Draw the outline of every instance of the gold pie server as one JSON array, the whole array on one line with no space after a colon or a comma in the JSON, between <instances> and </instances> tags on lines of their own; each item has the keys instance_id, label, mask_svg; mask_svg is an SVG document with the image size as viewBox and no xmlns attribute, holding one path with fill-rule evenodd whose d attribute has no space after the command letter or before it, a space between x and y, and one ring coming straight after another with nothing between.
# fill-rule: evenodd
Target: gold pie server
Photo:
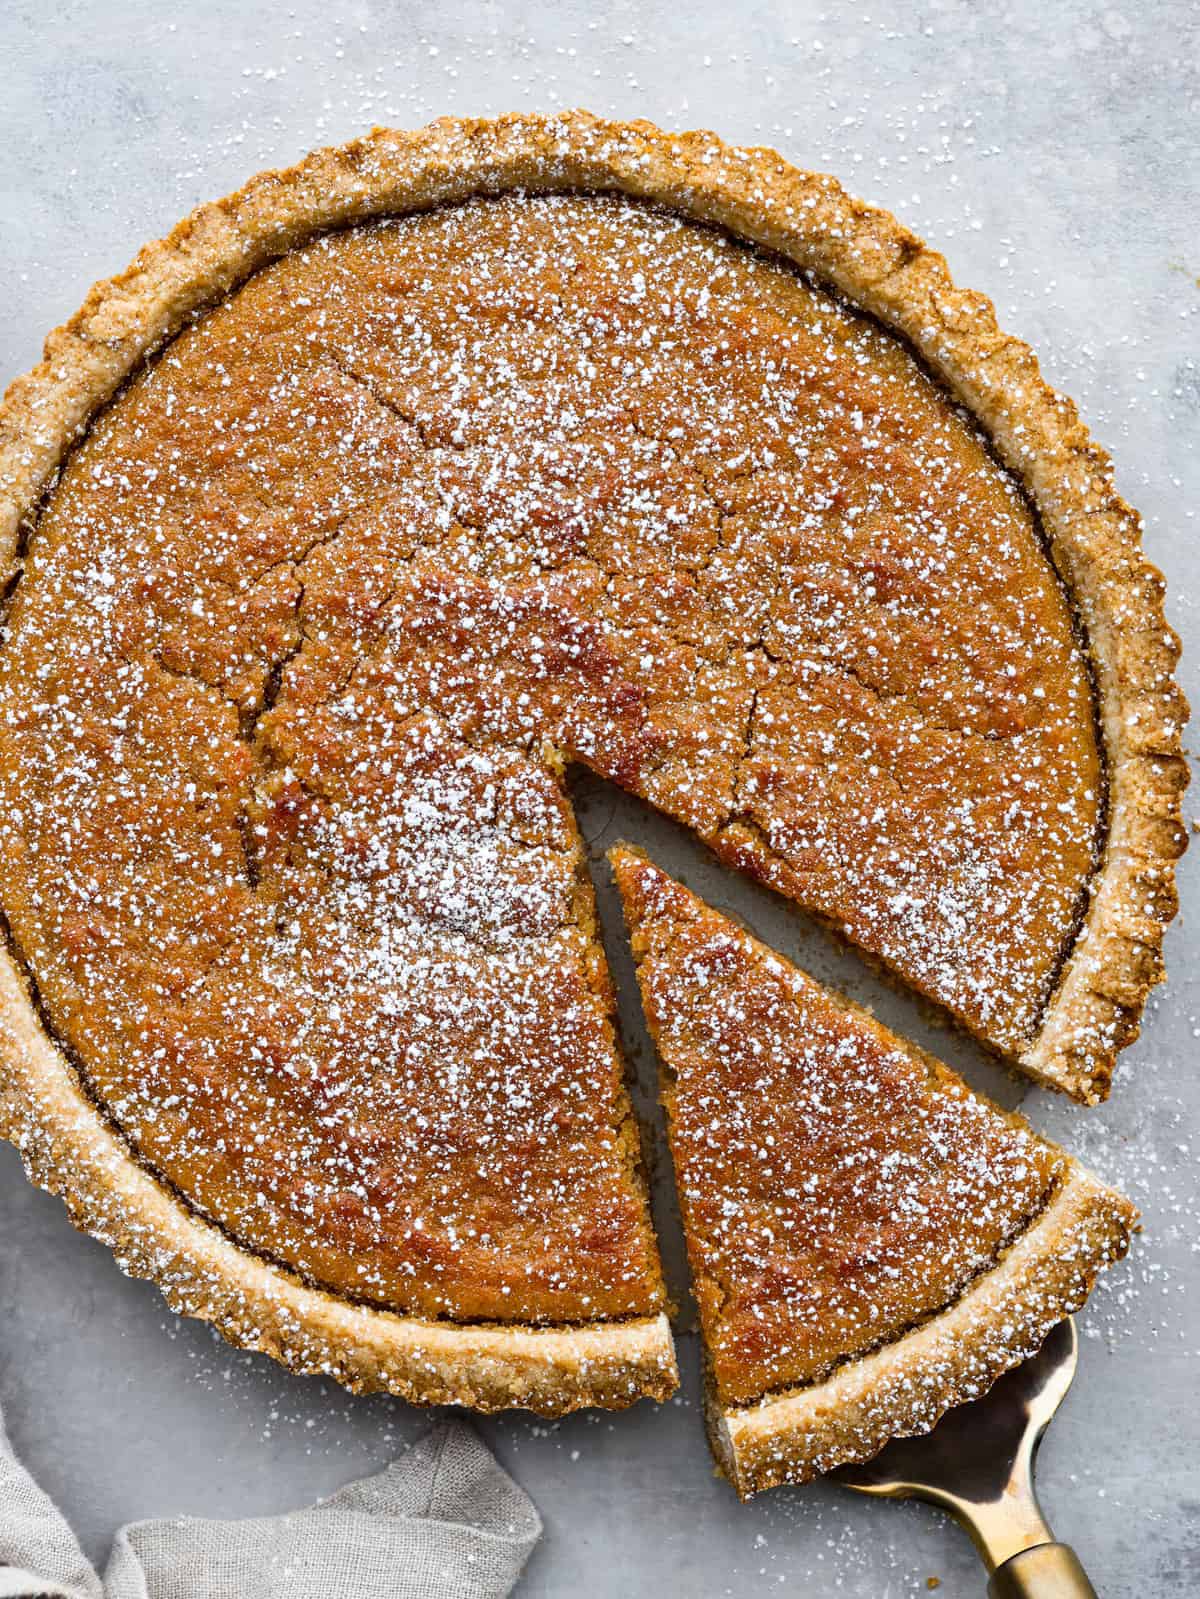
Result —
<instances>
[{"instance_id":1,"label":"gold pie server","mask_svg":"<svg viewBox=\"0 0 1200 1599\"><path fill-rule=\"evenodd\" d=\"M1073 1320L1069 1317L1050 1332L1038 1354L998 1380L983 1399L951 1409L927 1436L894 1440L868 1463L840 1469L833 1477L856 1491L884 1497L924 1499L948 1511L970 1534L990 1573L989 1599L1096 1599L1095 1591L1072 1548L1056 1541L1040 1510L1034 1490L1034 1466L1042 1435L1069 1389L1077 1364L1078 1342Z\"/></svg>"}]
</instances>

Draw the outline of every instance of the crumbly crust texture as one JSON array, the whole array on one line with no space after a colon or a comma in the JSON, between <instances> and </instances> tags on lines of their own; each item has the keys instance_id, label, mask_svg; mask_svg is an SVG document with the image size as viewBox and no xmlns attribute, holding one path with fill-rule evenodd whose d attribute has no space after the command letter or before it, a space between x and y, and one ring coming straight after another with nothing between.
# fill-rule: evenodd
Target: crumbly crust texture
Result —
<instances>
[{"instance_id":1,"label":"crumbly crust texture","mask_svg":"<svg viewBox=\"0 0 1200 1599\"><path fill-rule=\"evenodd\" d=\"M871 1459L891 1438L928 1432L948 1408L982 1396L1001 1375L1033 1354L1056 1323L1084 1305L1098 1272L1125 1255L1135 1214L1128 1202L1075 1165L1051 1203L994 1268L976 1280L952 1307L881 1349L841 1367L819 1385L768 1396L752 1407L723 1410L710 1393L707 1409L709 1436L718 1462L742 1498L783 1483L800 1483L840 1465Z\"/></svg>"},{"instance_id":2,"label":"crumbly crust texture","mask_svg":"<svg viewBox=\"0 0 1200 1599\"><path fill-rule=\"evenodd\" d=\"M20 539L70 449L101 408L164 342L262 266L329 229L512 190L617 192L652 201L770 249L809 271L908 340L987 430L998 452L1029 490L1089 639L1108 763L1109 834L1081 929L1038 1036L1019 1058L1026 1071L1089 1102L1105 1096L1116 1050L1134 1035L1147 990L1161 975L1161 929L1175 911L1172 863L1184 846L1178 806L1186 775L1178 745L1186 708L1172 678L1178 644L1162 617L1162 577L1140 556L1137 518L1114 492L1109 459L1091 443L1072 406L1045 387L1029 349L998 332L989 302L953 287L943 261L886 214L849 198L831 178L796 172L771 151L729 149L707 132L670 137L644 124L619 124L572 112L561 116L439 122L414 134L383 130L339 149L319 152L289 171L260 174L236 195L196 211L165 240L144 249L126 273L94 289L80 312L47 341L45 361L11 387L0 410L0 541L10 571L20 558ZM330 1328L331 1307L362 1320L356 1339L376 1325L426 1325L340 1303L226 1243L213 1255L219 1236L137 1168L113 1137L46 1036L12 962L4 972L5 1123L39 1180L64 1192L78 1221L110 1241L131 1268L161 1282L177 1306L214 1319L236 1342L277 1348L290 1363L432 1399L449 1393L445 1373L422 1384L377 1356L372 1373L357 1370ZM526 1357L547 1367L544 1384L508 1371L470 1401L484 1407L523 1402L547 1410L614 1400L619 1378L563 1377L572 1360L558 1354ZM660 1317L562 1334L636 1345L624 1357L632 1382L663 1383L671 1360ZM486 1338L483 1329L460 1328L463 1339ZM568 1398L557 1406L549 1392L557 1383Z\"/></svg>"}]
</instances>

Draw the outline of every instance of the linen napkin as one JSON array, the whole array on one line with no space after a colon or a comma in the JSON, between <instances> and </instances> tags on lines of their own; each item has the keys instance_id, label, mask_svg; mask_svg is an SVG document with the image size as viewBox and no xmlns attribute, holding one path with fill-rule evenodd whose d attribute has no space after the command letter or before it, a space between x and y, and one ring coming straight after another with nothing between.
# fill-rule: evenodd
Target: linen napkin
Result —
<instances>
[{"instance_id":1,"label":"linen napkin","mask_svg":"<svg viewBox=\"0 0 1200 1599\"><path fill-rule=\"evenodd\" d=\"M182 1517L133 1523L118 1532L103 1581L89 1564L64 1518L16 1459L0 1421L0 1599L298 1599L499 1599L511 1591L542 1531L536 1508L469 1428L458 1422L440 1423L381 1474L346 1486L326 1501L279 1516L230 1521Z\"/></svg>"}]
</instances>

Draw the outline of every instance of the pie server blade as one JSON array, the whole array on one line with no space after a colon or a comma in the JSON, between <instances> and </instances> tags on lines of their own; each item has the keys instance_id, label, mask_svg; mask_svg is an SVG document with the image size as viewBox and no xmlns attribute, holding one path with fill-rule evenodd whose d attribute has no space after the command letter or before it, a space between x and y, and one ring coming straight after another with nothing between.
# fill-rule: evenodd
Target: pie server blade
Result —
<instances>
[{"instance_id":1,"label":"pie server blade","mask_svg":"<svg viewBox=\"0 0 1200 1599\"><path fill-rule=\"evenodd\" d=\"M1034 1466L1041 1437L1069 1389L1077 1364L1078 1341L1073 1319L1068 1318L1052 1329L1037 1355L999 1379L982 1399L950 1409L929 1435L894 1440L869 1462L839 1469L832 1478L857 1491L884 1497L925 1499L949 1512L969 1532L990 1573L988 1592L992 1599L1096 1599L1095 1591L1071 1548L1056 1541L1039 1508L1034 1489Z\"/></svg>"}]
</instances>

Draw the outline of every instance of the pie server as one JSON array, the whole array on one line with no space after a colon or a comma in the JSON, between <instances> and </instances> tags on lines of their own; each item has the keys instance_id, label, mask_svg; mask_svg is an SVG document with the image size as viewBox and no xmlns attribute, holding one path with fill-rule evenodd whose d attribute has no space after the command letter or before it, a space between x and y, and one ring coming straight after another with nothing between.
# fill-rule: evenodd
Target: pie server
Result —
<instances>
[{"instance_id":1,"label":"pie server","mask_svg":"<svg viewBox=\"0 0 1200 1599\"><path fill-rule=\"evenodd\" d=\"M1056 1541L1039 1508L1034 1489L1034 1465L1042 1435L1069 1389L1077 1364L1078 1342L1073 1320L1069 1317L1050 1332L1038 1354L999 1379L983 1399L951 1409L927 1436L893 1440L870 1462L840 1469L833 1478L856 1491L884 1497L924 1499L948 1511L970 1534L990 1573L989 1599L1096 1599L1095 1592L1072 1548Z\"/></svg>"}]
</instances>

